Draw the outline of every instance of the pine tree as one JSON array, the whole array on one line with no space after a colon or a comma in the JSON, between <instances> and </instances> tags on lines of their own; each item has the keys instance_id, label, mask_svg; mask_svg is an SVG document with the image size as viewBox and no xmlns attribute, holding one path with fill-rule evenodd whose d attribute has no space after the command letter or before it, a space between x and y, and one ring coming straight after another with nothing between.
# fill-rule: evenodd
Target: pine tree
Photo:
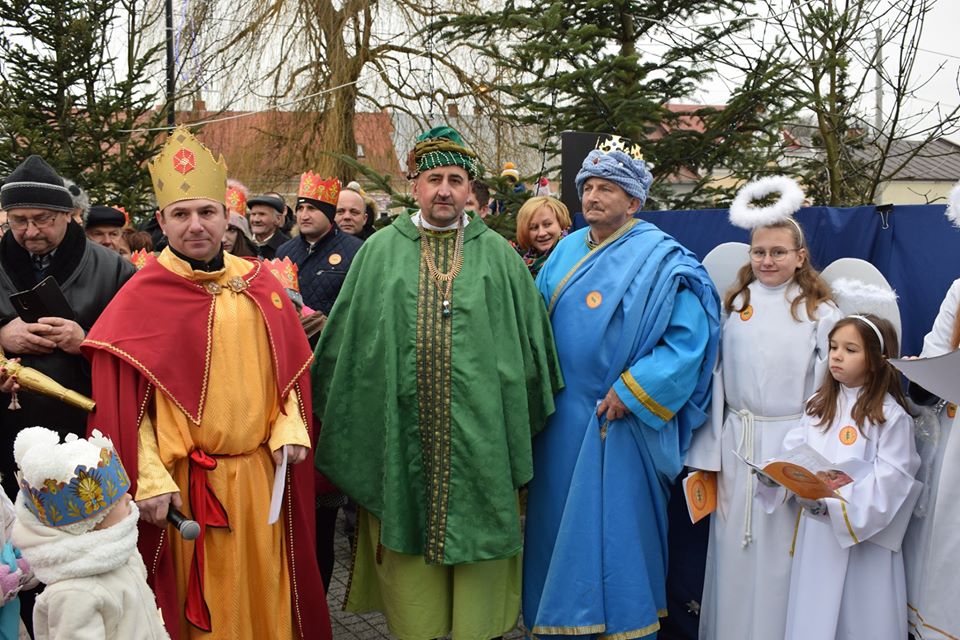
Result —
<instances>
[{"instance_id":1,"label":"pine tree","mask_svg":"<svg viewBox=\"0 0 960 640\"><path fill-rule=\"evenodd\" d=\"M746 23L739 19L719 19L715 17L742 15L750 3L740 0L531 0L523 2L508 0L502 10L441 19L436 26L447 40L458 40L479 50L497 70L514 69L514 74L495 74L507 80L489 87L501 95L501 114L516 123L538 125L549 151L555 151L559 132L570 130L620 134L640 143L656 177L654 196L647 206L686 206L717 197L718 189L710 184L710 174L718 169L747 177L764 170L780 148L779 129L784 115L775 96L776 88L769 67L777 65L775 59L754 60L743 81L725 108L705 106L679 113L668 105L695 102L695 92L716 70L718 63L730 53L729 40ZM667 185L677 175L702 176L691 193L678 193Z\"/></svg>"},{"instance_id":2,"label":"pine tree","mask_svg":"<svg viewBox=\"0 0 960 640\"><path fill-rule=\"evenodd\" d=\"M121 4L119 0L8 0L0 4L0 173L6 174L30 154L39 154L63 175L70 177L87 190L93 202L125 207L131 213L147 213L153 200L148 173L142 164L155 153L154 133L141 131L134 134L127 130L150 128L161 123L163 110L156 110L157 92L148 86L148 72L160 51L159 45L140 51L144 22L149 16L138 16L136 1ZM126 73L117 73L118 61L107 49L112 37L121 32L116 25L121 14L127 19Z\"/></svg>"}]
</instances>

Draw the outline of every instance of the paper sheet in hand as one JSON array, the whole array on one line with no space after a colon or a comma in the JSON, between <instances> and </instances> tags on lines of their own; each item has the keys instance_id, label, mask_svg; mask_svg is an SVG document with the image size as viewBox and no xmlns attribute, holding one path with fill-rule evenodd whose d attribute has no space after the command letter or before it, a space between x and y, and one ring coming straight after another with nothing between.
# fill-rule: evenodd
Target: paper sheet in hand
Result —
<instances>
[{"instance_id":1,"label":"paper sheet in hand","mask_svg":"<svg viewBox=\"0 0 960 640\"><path fill-rule=\"evenodd\" d=\"M282 505L285 487L287 464L287 449L284 445L282 448L282 459L280 464L276 469L268 518L268 524L272 525L278 520Z\"/></svg>"},{"instance_id":2,"label":"paper sheet in hand","mask_svg":"<svg viewBox=\"0 0 960 640\"><path fill-rule=\"evenodd\" d=\"M960 404L960 350L956 350L947 354L930 358L912 359L889 359L890 363L899 370L911 381L937 396L955 404Z\"/></svg>"}]
</instances>

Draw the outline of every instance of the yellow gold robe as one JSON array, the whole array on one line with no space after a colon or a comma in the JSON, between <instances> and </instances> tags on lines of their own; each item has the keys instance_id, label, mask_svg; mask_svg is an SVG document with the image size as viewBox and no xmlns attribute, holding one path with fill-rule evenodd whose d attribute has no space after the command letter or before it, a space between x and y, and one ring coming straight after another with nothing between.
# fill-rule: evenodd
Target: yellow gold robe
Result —
<instances>
[{"instance_id":1,"label":"yellow gold robe","mask_svg":"<svg viewBox=\"0 0 960 640\"><path fill-rule=\"evenodd\" d=\"M204 596L211 613L212 633L203 632L189 625L181 614L181 638L246 640L295 637L291 616L291 588L282 523L286 512L274 526L266 524L275 470L271 452L287 444L310 446L307 428L300 416L297 394L290 392L283 414L279 407L268 335L255 304L246 296L231 291L227 281L250 272L251 263L225 254L225 270L211 273L196 271L168 251L159 256L160 264L177 275L199 282L213 281L221 285L212 316L212 337L208 365L208 387L199 425L194 424L181 409L162 393L154 393L140 423L137 501L178 490L184 501L183 513L190 515L188 500L188 453L197 448L217 458L218 467L207 473L210 488L223 505L229 517L230 529L207 528L205 535ZM176 570L178 601L184 603L194 544L168 528Z\"/></svg>"}]
</instances>

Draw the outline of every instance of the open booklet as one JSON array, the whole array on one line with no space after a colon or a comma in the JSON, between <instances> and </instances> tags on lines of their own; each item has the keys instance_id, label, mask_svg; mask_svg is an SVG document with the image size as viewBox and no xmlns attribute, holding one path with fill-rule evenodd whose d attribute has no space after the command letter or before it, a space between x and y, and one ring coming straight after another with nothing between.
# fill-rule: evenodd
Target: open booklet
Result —
<instances>
[{"instance_id":1,"label":"open booklet","mask_svg":"<svg viewBox=\"0 0 960 640\"><path fill-rule=\"evenodd\" d=\"M869 462L853 459L841 462L831 462L807 444L803 444L759 465L748 461L738 453L734 452L741 461L778 484L800 497L813 500L829 497L844 500L837 491L842 487L864 477L870 473L873 467Z\"/></svg>"}]
</instances>

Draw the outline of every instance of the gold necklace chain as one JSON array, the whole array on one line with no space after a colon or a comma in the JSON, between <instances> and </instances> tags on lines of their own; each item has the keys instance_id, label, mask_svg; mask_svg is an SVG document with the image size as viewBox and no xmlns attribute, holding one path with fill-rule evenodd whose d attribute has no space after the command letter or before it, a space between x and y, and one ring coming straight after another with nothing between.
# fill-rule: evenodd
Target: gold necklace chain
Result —
<instances>
[{"instance_id":1,"label":"gold necklace chain","mask_svg":"<svg viewBox=\"0 0 960 640\"><path fill-rule=\"evenodd\" d=\"M427 235L422 225L422 219L418 221L418 228L421 240L421 253L426 263L429 272L439 288L441 282L446 284L443 292L442 313L444 317L449 317L452 313L450 300L453 281L459 274L463 265L463 254L464 230L462 215L458 222L455 244L451 267L446 273L439 272L427 241Z\"/></svg>"}]
</instances>

